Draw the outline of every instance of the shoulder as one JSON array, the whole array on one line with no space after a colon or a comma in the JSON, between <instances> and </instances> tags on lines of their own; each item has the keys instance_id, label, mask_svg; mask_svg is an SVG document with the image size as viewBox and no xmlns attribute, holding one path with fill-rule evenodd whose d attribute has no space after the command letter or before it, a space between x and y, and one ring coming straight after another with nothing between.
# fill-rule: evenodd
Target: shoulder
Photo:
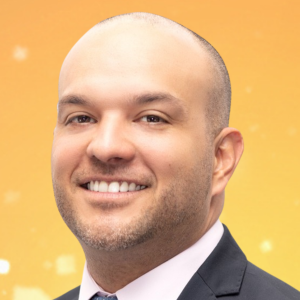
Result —
<instances>
[{"instance_id":1,"label":"shoulder","mask_svg":"<svg viewBox=\"0 0 300 300\"><path fill-rule=\"evenodd\" d=\"M195 277L193 283L191 283L185 294L186 296L198 283L199 293L199 297L206 290L211 292L217 297L225 297L229 300L245 299L250 300L300 300L300 292L280 280L276 278L247 261L246 257L233 238L225 225L224 227L224 233L219 243L197 272L199 278ZM181 299L191 299L186 297Z\"/></svg>"},{"instance_id":2,"label":"shoulder","mask_svg":"<svg viewBox=\"0 0 300 300\"><path fill-rule=\"evenodd\" d=\"M300 300L300 292L295 289L277 278L264 271L252 264L253 263L248 262L246 268L242 286L240 292L240 296L246 295L250 295L250 299L256 299L289 300Z\"/></svg>"},{"instance_id":3,"label":"shoulder","mask_svg":"<svg viewBox=\"0 0 300 300\"><path fill-rule=\"evenodd\" d=\"M77 287L71 290L59 297L53 300L78 300L80 288L80 286Z\"/></svg>"}]
</instances>

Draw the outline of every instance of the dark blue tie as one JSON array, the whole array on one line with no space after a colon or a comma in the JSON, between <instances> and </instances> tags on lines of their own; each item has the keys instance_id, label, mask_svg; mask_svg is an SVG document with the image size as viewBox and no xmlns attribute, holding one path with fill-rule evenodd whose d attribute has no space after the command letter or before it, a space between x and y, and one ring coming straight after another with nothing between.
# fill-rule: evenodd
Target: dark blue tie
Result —
<instances>
[{"instance_id":1,"label":"dark blue tie","mask_svg":"<svg viewBox=\"0 0 300 300\"><path fill-rule=\"evenodd\" d=\"M97 294L95 295L90 299L93 300L118 300L116 296L107 296L109 297L98 296Z\"/></svg>"}]
</instances>

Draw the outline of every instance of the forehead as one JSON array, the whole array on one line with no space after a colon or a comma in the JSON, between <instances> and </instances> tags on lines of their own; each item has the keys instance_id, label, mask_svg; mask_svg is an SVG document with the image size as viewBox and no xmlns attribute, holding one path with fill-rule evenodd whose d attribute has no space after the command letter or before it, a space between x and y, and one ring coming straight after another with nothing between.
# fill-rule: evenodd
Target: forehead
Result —
<instances>
[{"instance_id":1,"label":"forehead","mask_svg":"<svg viewBox=\"0 0 300 300\"><path fill-rule=\"evenodd\" d=\"M65 60L60 74L59 91L60 99L67 95L81 91L102 93L111 95L121 93L126 94L144 92L165 92L181 99L191 99L196 96L204 99L207 94L213 79L211 75L209 57L192 35L178 28L163 28L143 23L127 22L94 28L84 35L72 49Z\"/></svg>"}]
</instances>

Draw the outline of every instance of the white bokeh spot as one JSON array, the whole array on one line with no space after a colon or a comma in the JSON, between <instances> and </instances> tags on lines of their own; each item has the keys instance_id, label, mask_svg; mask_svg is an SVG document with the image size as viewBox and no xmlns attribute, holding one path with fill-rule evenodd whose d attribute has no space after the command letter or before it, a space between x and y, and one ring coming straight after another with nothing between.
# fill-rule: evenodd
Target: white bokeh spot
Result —
<instances>
[{"instance_id":1,"label":"white bokeh spot","mask_svg":"<svg viewBox=\"0 0 300 300\"><path fill-rule=\"evenodd\" d=\"M14 47L13 52L13 58L17 61L23 61L27 59L28 55L28 49L25 47L23 47L18 45Z\"/></svg>"},{"instance_id":2,"label":"white bokeh spot","mask_svg":"<svg viewBox=\"0 0 300 300\"><path fill-rule=\"evenodd\" d=\"M260 249L262 253L267 253L273 250L273 246L271 241L269 240L264 240L260 245Z\"/></svg>"},{"instance_id":3,"label":"white bokeh spot","mask_svg":"<svg viewBox=\"0 0 300 300\"><path fill-rule=\"evenodd\" d=\"M253 88L251 86L247 86L245 89L246 93L250 93L249 94L252 92Z\"/></svg>"},{"instance_id":4,"label":"white bokeh spot","mask_svg":"<svg viewBox=\"0 0 300 300\"><path fill-rule=\"evenodd\" d=\"M294 137L297 133L297 129L294 127L289 127L287 131L287 134L292 137L293 135Z\"/></svg>"},{"instance_id":5,"label":"white bokeh spot","mask_svg":"<svg viewBox=\"0 0 300 300\"><path fill-rule=\"evenodd\" d=\"M44 261L43 265L44 269L49 270L53 267L53 266L52 262L48 261Z\"/></svg>"},{"instance_id":6,"label":"white bokeh spot","mask_svg":"<svg viewBox=\"0 0 300 300\"><path fill-rule=\"evenodd\" d=\"M13 290L13 300L51 300L52 298L44 292L41 288L37 287L28 287L20 286L16 285Z\"/></svg>"},{"instance_id":7,"label":"white bokeh spot","mask_svg":"<svg viewBox=\"0 0 300 300\"><path fill-rule=\"evenodd\" d=\"M4 202L5 204L9 204L17 202L21 197L21 192L12 190L8 190L8 191L4 193Z\"/></svg>"},{"instance_id":8,"label":"white bokeh spot","mask_svg":"<svg viewBox=\"0 0 300 300\"><path fill-rule=\"evenodd\" d=\"M56 269L56 273L59 275L68 275L74 273L76 273L76 268L75 259L74 255L62 255L57 258L55 263Z\"/></svg>"},{"instance_id":9,"label":"white bokeh spot","mask_svg":"<svg viewBox=\"0 0 300 300\"><path fill-rule=\"evenodd\" d=\"M10 265L9 261L2 259L0 259L0 274L8 274L10 269Z\"/></svg>"},{"instance_id":10,"label":"white bokeh spot","mask_svg":"<svg viewBox=\"0 0 300 300\"><path fill-rule=\"evenodd\" d=\"M249 126L249 131L253 133L257 131L257 129L258 131L260 127L259 124L251 124L253 125Z\"/></svg>"},{"instance_id":11,"label":"white bokeh spot","mask_svg":"<svg viewBox=\"0 0 300 300\"><path fill-rule=\"evenodd\" d=\"M260 31L255 31L254 33L254 37L258 39L262 39L263 37L263 33Z\"/></svg>"}]
</instances>

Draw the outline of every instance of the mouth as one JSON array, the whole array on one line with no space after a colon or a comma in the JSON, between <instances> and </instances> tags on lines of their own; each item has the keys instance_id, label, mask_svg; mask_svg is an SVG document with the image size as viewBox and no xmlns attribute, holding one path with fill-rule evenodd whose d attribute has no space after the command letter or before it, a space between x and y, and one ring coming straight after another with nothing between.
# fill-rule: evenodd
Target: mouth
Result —
<instances>
[{"instance_id":1,"label":"mouth","mask_svg":"<svg viewBox=\"0 0 300 300\"><path fill-rule=\"evenodd\" d=\"M80 186L88 190L101 193L121 193L132 192L142 190L147 188L147 186L146 185L142 185L132 182L128 182L124 181L120 182L116 181L109 182L105 181L99 181L95 180L97 181L90 181Z\"/></svg>"}]
</instances>

